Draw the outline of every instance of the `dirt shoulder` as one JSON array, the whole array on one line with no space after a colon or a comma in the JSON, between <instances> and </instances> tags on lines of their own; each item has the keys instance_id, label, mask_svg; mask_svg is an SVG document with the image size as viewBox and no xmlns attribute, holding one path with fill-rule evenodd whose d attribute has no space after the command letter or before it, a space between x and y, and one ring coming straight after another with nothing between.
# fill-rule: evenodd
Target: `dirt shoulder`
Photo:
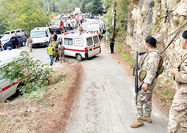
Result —
<instances>
[{"instance_id":1,"label":"dirt shoulder","mask_svg":"<svg viewBox=\"0 0 187 133\"><path fill-rule=\"evenodd\" d=\"M13 101L5 103L0 102L0 109L1 107L0 116L0 133L8 132L9 133L16 132L25 133L34 132L39 133L43 132L48 133L54 133L63 132L65 128L67 120L70 114L73 103L79 91L82 79L83 70L81 64L68 64L62 67L56 67L54 70L56 74L60 74L61 81L56 84L52 85L46 90L41 92L36 95L44 95L36 98L34 97L20 97Z\"/></svg>"},{"instance_id":2,"label":"dirt shoulder","mask_svg":"<svg viewBox=\"0 0 187 133\"><path fill-rule=\"evenodd\" d=\"M117 42L117 44L115 44L114 52L115 53L110 55L121 64L121 65L126 71L129 77L131 77L134 81L133 70L133 65L134 55L131 48L126 45L122 42ZM157 85L154 90L153 95L153 102L157 109L161 112L167 117L168 117L170 107L172 103L172 99L168 98L167 94L166 93L168 92L165 92L165 88L167 88L167 86L163 87L160 87ZM109 42L105 42L105 48L109 50L110 50L108 43ZM174 90L172 90L170 91L174 94L175 93ZM159 84L159 81L156 83ZM116 40L118 40L117 38ZM118 44L119 43L121 44Z\"/></svg>"}]
</instances>

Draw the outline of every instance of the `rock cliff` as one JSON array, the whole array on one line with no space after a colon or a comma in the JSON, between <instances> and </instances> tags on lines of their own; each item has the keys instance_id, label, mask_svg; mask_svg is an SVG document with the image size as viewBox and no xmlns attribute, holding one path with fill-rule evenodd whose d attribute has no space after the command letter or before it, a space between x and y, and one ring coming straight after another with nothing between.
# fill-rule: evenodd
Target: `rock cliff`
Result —
<instances>
[{"instance_id":1,"label":"rock cliff","mask_svg":"<svg viewBox=\"0 0 187 133\"><path fill-rule=\"evenodd\" d=\"M134 51L138 50L139 51L144 51L144 45L145 41L144 40L146 36L151 35L153 36L159 41L158 48L160 51L164 49L164 47L168 44L175 34L171 35L172 36L166 37L166 36L172 33L186 22L187 22L187 0L131 0L129 7L130 8L128 26L127 31L126 44L130 46ZM167 81L171 79L170 76L169 69L176 66L180 63L182 54L184 53L183 49L181 47L181 34L177 38L167 50L165 53L164 63L165 67L165 71L164 72L161 76L163 82ZM187 27L186 26L183 30L187 29ZM162 39L165 38L164 40Z\"/></svg>"}]
</instances>

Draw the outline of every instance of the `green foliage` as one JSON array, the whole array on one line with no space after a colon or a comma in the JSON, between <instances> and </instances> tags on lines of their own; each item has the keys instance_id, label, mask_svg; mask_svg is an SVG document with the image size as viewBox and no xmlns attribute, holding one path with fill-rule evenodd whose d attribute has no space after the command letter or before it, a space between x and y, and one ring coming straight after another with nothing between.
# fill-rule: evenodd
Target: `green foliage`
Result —
<instances>
[{"instance_id":1,"label":"green foliage","mask_svg":"<svg viewBox=\"0 0 187 133\"><path fill-rule=\"evenodd\" d=\"M100 14L104 13L103 12L103 6L101 0L83 0L82 4L81 5L81 10L83 13L90 12L95 15Z\"/></svg>"},{"instance_id":2,"label":"green foliage","mask_svg":"<svg viewBox=\"0 0 187 133\"><path fill-rule=\"evenodd\" d=\"M128 0L118 0L117 3L117 7L115 8L116 10L116 30L118 33L118 35L123 37L124 34L121 33L123 33L127 30L128 10L128 4L129 6ZM104 3L109 6L107 8L107 12L104 16L104 18L103 18L108 27L110 32L114 31L113 30L112 21L113 17L113 13L112 11L114 8L114 4L115 0L104 0ZM113 4L108 3L110 2ZM106 4L107 3L109 4Z\"/></svg>"},{"instance_id":3,"label":"green foliage","mask_svg":"<svg viewBox=\"0 0 187 133\"><path fill-rule=\"evenodd\" d=\"M42 8L43 7L49 12L65 13L71 13L76 7L80 7L81 0L43 0L42 4Z\"/></svg>"},{"instance_id":4,"label":"green foliage","mask_svg":"<svg viewBox=\"0 0 187 133\"><path fill-rule=\"evenodd\" d=\"M21 83L24 85L20 87L20 90L24 93L30 93L46 86L49 85L50 81L50 78L52 73L52 69L47 68L45 65L41 64L42 63L38 60L33 60L33 58L29 56L29 55L26 51L22 52L20 57L16 59L4 66L1 66L0 71L0 73L2 73L4 78L10 80L12 84L15 80L16 79L22 79Z\"/></svg>"},{"instance_id":5,"label":"green foliage","mask_svg":"<svg viewBox=\"0 0 187 133\"><path fill-rule=\"evenodd\" d=\"M102 14L103 13L103 9L101 0L93 0L93 6L91 12L93 14L97 15L98 14Z\"/></svg>"},{"instance_id":6,"label":"green foliage","mask_svg":"<svg viewBox=\"0 0 187 133\"><path fill-rule=\"evenodd\" d=\"M2 19L2 23L5 24L5 23L7 24L2 26L4 26L6 30L20 29L24 29L28 32L32 29L36 27L42 26L46 26L47 25L49 21L49 17L47 16L46 11L42 8L41 7L41 0L34 0L36 1L30 0L0 0L0 6L1 4L0 13L0 24ZM5 30L1 30L0 32L2 32Z\"/></svg>"}]
</instances>

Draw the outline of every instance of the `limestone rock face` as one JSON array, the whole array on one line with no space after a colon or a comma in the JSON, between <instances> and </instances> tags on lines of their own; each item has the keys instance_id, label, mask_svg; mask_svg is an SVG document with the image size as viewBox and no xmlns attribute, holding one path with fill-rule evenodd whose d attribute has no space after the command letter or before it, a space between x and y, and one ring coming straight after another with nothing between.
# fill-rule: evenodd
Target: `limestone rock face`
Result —
<instances>
[{"instance_id":1,"label":"limestone rock face","mask_svg":"<svg viewBox=\"0 0 187 133\"><path fill-rule=\"evenodd\" d=\"M171 40L175 34L168 36L170 34L180 27L180 26L184 24L185 21L187 21L187 0L140 0L138 4L133 6L131 13L130 20L132 21L128 25L127 35L126 40L126 44L130 46L134 51L138 50L139 51L145 51L144 46L144 40L146 36L150 35L154 36L157 40L157 41L162 43L157 44L160 51L162 51L167 45ZM165 54L164 62L165 66L166 67L164 72L161 76L164 81L163 82L164 84L165 80L168 80L168 75L170 75L170 71L171 67L176 67L179 63L181 60L181 56L184 51L181 46L181 33L180 35L171 45L166 51ZM165 38L164 40L162 39Z\"/></svg>"},{"instance_id":2,"label":"limestone rock face","mask_svg":"<svg viewBox=\"0 0 187 133\"><path fill-rule=\"evenodd\" d=\"M178 4L177 5L175 12L177 13L177 15L182 16L186 16L187 18L187 2L182 2ZM175 8L174 7L174 9L175 9Z\"/></svg>"}]
</instances>

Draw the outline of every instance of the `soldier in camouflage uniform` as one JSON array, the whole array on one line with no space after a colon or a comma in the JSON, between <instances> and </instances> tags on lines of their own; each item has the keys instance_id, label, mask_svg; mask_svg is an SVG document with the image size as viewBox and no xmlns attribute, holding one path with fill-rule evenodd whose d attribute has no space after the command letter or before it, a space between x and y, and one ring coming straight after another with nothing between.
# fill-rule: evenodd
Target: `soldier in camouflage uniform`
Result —
<instances>
[{"instance_id":1,"label":"soldier in camouflage uniform","mask_svg":"<svg viewBox=\"0 0 187 133\"><path fill-rule=\"evenodd\" d=\"M174 99L172 105L170 109L169 115L168 132L169 133L187 133L187 29L185 32L184 30L183 37L182 48L185 49L185 53L184 54L183 59L179 66L171 71L172 75L174 75L174 78L177 83L178 83L179 87L179 88L176 93L174 97Z\"/></svg>"},{"instance_id":2,"label":"soldier in camouflage uniform","mask_svg":"<svg viewBox=\"0 0 187 133\"><path fill-rule=\"evenodd\" d=\"M146 41L145 48L147 52L141 60L139 64L140 72L144 72L146 73L143 79L141 79L139 78L139 86L141 87L141 91L138 92L137 101L137 118L130 126L130 127L135 128L137 128L144 125L143 122L144 121L151 123L152 121L151 117L152 105L152 96L153 88L155 87L157 79L157 74L160 58L160 56L156 49L156 39L152 37L148 37L144 40ZM140 75L138 76L141 77Z\"/></svg>"}]
</instances>

